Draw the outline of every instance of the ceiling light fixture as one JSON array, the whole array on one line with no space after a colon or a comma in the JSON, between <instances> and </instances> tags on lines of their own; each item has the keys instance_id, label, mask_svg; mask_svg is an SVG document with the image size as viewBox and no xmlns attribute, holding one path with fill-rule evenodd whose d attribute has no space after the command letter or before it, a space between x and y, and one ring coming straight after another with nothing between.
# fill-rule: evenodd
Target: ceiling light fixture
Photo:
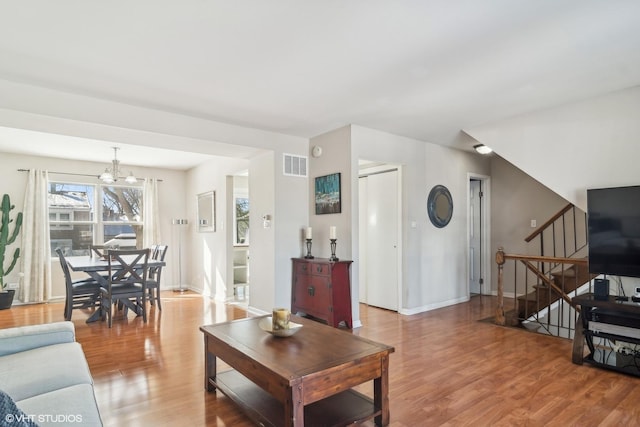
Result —
<instances>
[{"instance_id":1,"label":"ceiling light fixture","mask_svg":"<svg viewBox=\"0 0 640 427\"><path fill-rule=\"evenodd\" d=\"M98 178L107 184L111 184L117 181L119 177L120 173L120 163L117 157L117 153L118 147L113 147L114 151L114 157L111 168L106 168L105 171ZM125 179L125 183L132 184L137 182L136 178L131 171Z\"/></svg>"},{"instance_id":2,"label":"ceiling light fixture","mask_svg":"<svg viewBox=\"0 0 640 427\"><path fill-rule=\"evenodd\" d=\"M490 147L486 146L483 144L477 144L473 147L478 153L483 154L488 154L492 152L493 151Z\"/></svg>"}]
</instances>

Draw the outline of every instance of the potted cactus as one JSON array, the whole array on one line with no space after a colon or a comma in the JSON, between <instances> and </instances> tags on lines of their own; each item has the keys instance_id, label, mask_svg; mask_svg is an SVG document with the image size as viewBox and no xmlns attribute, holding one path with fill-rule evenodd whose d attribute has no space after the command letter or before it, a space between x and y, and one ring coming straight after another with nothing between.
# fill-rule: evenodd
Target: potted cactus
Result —
<instances>
[{"instance_id":1,"label":"potted cactus","mask_svg":"<svg viewBox=\"0 0 640 427\"><path fill-rule=\"evenodd\" d=\"M22 212L17 213L15 221L10 218L10 213L16 206L11 204L9 194L4 194L2 200L0 207L1 214L0 231L0 309L6 309L11 307L13 299L16 290L10 289L6 289L7 284L5 278L14 268L20 255L20 248L16 248L10 256L10 261L5 269L5 254L7 247L15 242L19 233L23 220L23 216ZM12 232L9 230L12 223L14 223Z\"/></svg>"}]
</instances>

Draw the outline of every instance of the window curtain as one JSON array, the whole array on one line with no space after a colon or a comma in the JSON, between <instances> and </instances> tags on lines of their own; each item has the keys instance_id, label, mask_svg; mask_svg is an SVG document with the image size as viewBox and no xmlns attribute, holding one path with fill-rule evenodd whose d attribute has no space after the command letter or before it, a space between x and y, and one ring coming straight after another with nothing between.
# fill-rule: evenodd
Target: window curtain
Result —
<instances>
[{"instance_id":1,"label":"window curtain","mask_svg":"<svg viewBox=\"0 0 640 427\"><path fill-rule=\"evenodd\" d=\"M160 226L158 207L158 180L149 178L146 178L144 185L143 220L144 221L143 236L143 245L147 248L152 245L161 244Z\"/></svg>"},{"instance_id":2,"label":"window curtain","mask_svg":"<svg viewBox=\"0 0 640 427\"><path fill-rule=\"evenodd\" d=\"M24 201L23 214L22 243L22 267L23 279L18 298L25 303L37 303L49 301L51 294L51 258L48 211L48 172L31 169L28 174L28 178Z\"/></svg>"}]
</instances>

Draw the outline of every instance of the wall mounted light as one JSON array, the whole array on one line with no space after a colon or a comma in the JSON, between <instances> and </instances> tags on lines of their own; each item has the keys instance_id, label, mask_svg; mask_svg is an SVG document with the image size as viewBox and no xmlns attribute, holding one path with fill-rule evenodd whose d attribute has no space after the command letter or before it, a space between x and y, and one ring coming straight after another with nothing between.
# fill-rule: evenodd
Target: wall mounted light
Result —
<instances>
[{"instance_id":1,"label":"wall mounted light","mask_svg":"<svg viewBox=\"0 0 640 427\"><path fill-rule=\"evenodd\" d=\"M483 144L477 144L473 147L478 153L483 154L488 154L492 152L493 150L489 147Z\"/></svg>"}]
</instances>

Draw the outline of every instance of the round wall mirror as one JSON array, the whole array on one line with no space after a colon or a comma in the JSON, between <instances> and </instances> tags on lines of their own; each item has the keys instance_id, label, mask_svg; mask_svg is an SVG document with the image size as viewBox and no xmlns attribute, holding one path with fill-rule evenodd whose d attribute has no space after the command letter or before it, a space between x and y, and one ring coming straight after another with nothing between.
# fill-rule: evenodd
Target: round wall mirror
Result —
<instances>
[{"instance_id":1,"label":"round wall mirror","mask_svg":"<svg viewBox=\"0 0 640 427\"><path fill-rule=\"evenodd\" d=\"M430 219L434 226L441 228L447 225L451 220L453 212L453 204L451 195L448 189L442 185L435 185L429 193L427 204L427 211Z\"/></svg>"}]
</instances>

